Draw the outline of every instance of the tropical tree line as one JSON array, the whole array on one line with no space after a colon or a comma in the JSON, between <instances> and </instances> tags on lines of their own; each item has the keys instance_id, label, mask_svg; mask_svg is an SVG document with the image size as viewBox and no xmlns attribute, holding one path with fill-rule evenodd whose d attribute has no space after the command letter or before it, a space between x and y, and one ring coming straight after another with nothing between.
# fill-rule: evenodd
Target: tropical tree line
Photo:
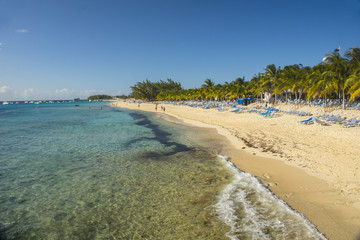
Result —
<instances>
[{"instance_id":1,"label":"tropical tree line","mask_svg":"<svg viewBox=\"0 0 360 240\"><path fill-rule=\"evenodd\" d=\"M89 96L88 99L89 100L108 100L113 99L113 97L108 95L91 95L93 96Z\"/></svg>"},{"instance_id":2,"label":"tropical tree line","mask_svg":"<svg viewBox=\"0 0 360 240\"><path fill-rule=\"evenodd\" d=\"M93 95L88 97L88 100L104 100L121 99L126 99L130 96L124 95L111 96L109 95ZM76 100L80 101L80 98L75 98L77 99L74 99L74 100L78 101Z\"/></svg>"},{"instance_id":3,"label":"tropical tree line","mask_svg":"<svg viewBox=\"0 0 360 240\"><path fill-rule=\"evenodd\" d=\"M171 92L175 94L178 91L182 90L182 88L181 83L173 81L172 79L167 79L167 81L160 80L159 82L150 82L147 78L145 81L136 83L135 85L130 87L132 91L133 92L129 95L137 99L151 100L155 100L159 98L159 96L163 95L166 93Z\"/></svg>"},{"instance_id":4,"label":"tropical tree line","mask_svg":"<svg viewBox=\"0 0 360 240\"><path fill-rule=\"evenodd\" d=\"M344 107L347 100L350 101L356 100L360 95L360 50L357 46L347 51L343 57L337 52L331 52L324 58L322 62L312 67L299 64L287 65L282 68L274 64L270 64L265 67L264 72L255 74L250 81L245 81L244 77L238 78L231 82L226 82L223 84L216 84L212 79L206 79L201 87L189 89L183 89L180 83L167 78L167 81L151 82L147 80L138 83L131 87L132 91L131 95L137 99L154 100L231 100L243 97L256 97L264 99L265 94L270 95L275 102L281 99L286 101L290 99L301 100L307 100L321 98L325 100L332 99L341 99Z\"/></svg>"}]
</instances>

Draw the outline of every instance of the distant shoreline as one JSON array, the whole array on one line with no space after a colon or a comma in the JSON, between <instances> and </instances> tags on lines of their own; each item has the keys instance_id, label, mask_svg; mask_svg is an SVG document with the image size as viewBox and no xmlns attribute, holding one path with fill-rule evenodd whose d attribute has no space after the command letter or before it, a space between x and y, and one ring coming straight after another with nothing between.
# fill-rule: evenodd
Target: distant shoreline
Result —
<instances>
[{"instance_id":1,"label":"distant shoreline","mask_svg":"<svg viewBox=\"0 0 360 240\"><path fill-rule=\"evenodd\" d=\"M111 104L114 106L169 115L182 120L185 124L189 124L199 127L216 128L219 134L225 136L231 144L224 150L224 155L228 156L237 167L256 176L280 198L288 203L291 207L305 215L311 221L330 239L354 239L360 231L360 190L358 173L360 168L360 163L355 159L360 155L360 151L356 145L356 139L360 134L360 127L350 129L333 126L326 127L312 125L307 127L296 122L307 117L302 117L283 114L279 117L266 119L257 114L249 113L234 114L229 111L220 112L215 109L192 108L187 106L168 104L163 104L165 111L161 111L161 103L155 111L155 104L149 103L141 103L139 108L137 103L131 103L120 101ZM350 117L360 111L348 112ZM289 106L281 106L284 110Z\"/></svg>"}]
</instances>

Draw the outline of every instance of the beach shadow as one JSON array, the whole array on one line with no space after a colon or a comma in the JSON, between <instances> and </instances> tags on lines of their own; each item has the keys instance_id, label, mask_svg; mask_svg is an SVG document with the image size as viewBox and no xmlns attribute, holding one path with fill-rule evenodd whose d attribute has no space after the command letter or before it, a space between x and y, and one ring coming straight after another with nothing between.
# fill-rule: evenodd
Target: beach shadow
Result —
<instances>
[{"instance_id":1,"label":"beach shadow","mask_svg":"<svg viewBox=\"0 0 360 240\"><path fill-rule=\"evenodd\" d=\"M180 152L184 152L193 150L194 149L182 144L170 140L171 134L161 129L160 126L153 123L144 115L137 113L130 113L130 115L134 120L138 121L134 123L137 125L143 126L150 129L155 136L156 137L141 137L131 140L126 143L127 146L130 146L135 143L139 141L157 141L163 145L172 150L165 153L147 152L144 156L153 158L157 158L164 155L168 156L173 155Z\"/></svg>"}]
</instances>

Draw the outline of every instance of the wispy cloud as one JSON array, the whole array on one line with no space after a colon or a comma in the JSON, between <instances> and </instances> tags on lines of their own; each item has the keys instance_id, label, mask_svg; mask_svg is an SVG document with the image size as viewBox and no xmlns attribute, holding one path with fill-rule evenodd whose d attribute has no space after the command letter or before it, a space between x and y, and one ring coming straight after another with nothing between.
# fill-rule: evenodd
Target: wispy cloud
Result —
<instances>
[{"instance_id":1,"label":"wispy cloud","mask_svg":"<svg viewBox=\"0 0 360 240\"><path fill-rule=\"evenodd\" d=\"M30 31L26 29L17 29L16 32L21 33L27 33Z\"/></svg>"},{"instance_id":2,"label":"wispy cloud","mask_svg":"<svg viewBox=\"0 0 360 240\"><path fill-rule=\"evenodd\" d=\"M0 87L0 101L13 100L15 95L16 94L14 90L9 87L5 85Z\"/></svg>"},{"instance_id":3,"label":"wispy cloud","mask_svg":"<svg viewBox=\"0 0 360 240\"><path fill-rule=\"evenodd\" d=\"M27 88L29 89L25 89L23 92L22 97L26 99L28 98L32 98L32 97L37 95L37 91L36 90L32 88Z\"/></svg>"},{"instance_id":4,"label":"wispy cloud","mask_svg":"<svg viewBox=\"0 0 360 240\"><path fill-rule=\"evenodd\" d=\"M0 42L0 46L2 46L4 44Z\"/></svg>"},{"instance_id":5,"label":"wispy cloud","mask_svg":"<svg viewBox=\"0 0 360 240\"><path fill-rule=\"evenodd\" d=\"M2 94L10 91L11 89L7 86L6 85L1 87L0 88L0 93L2 93Z\"/></svg>"}]
</instances>

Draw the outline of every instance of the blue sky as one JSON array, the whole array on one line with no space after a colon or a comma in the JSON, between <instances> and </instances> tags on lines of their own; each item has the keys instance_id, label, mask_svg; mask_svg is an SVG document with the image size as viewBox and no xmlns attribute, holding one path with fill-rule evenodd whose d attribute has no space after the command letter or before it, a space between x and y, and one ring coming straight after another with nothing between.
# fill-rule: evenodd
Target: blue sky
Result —
<instances>
[{"instance_id":1,"label":"blue sky","mask_svg":"<svg viewBox=\"0 0 360 240\"><path fill-rule=\"evenodd\" d=\"M181 83L184 88L200 87L206 78L210 78L217 83L229 82L243 76L249 81L255 73L263 72L268 63L282 66L301 63L307 66L317 65L326 54L341 46L342 54L351 47L360 46L360 0L304 0L300 1L284 0L239 0L235 1L227 0L0 0L0 100L62 99L85 98L94 94L129 94L131 85L146 79L153 81L172 79Z\"/></svg>"}]
</instances>

